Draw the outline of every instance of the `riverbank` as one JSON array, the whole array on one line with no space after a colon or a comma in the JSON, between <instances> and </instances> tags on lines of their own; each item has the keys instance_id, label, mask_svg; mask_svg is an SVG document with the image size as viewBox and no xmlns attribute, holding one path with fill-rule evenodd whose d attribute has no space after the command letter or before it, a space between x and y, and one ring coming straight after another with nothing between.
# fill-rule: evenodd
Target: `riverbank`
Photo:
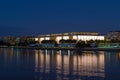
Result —
<instances>
[{"instance_id":1,"label":"riverbank","mask_svg":"<svg viewBox=\"0 0 120 80\"><path fill-rule=\"evenodd\" d=\"M72 50L85 51L120 51L120 48L98 48L94 47L93 49L93 47L89 48L64 48L60 47L48 48L35 47L31 47L27 46L28 47L20 46L8 46L10 47L6 46L0 46L0 48L14 48L27 49L37 49L46 50L44 49L51 50Z\"/></svg>"}]
</instances>

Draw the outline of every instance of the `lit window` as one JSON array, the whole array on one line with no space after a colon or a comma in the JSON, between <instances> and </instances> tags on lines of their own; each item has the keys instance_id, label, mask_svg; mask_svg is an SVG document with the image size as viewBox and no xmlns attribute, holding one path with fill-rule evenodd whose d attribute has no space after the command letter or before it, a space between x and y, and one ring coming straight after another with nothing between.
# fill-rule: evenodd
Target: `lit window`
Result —
<instances>
[{"instance_id":1,"label":"lit window","mask_svg":"<svg viewBox=\"0 0 120 80\"><path fill-rule=\"evenodd\" d=\"M84 40L84 36L80 35L78 36L78 40Z\"/></svg>"},{"instance_id":2,"label":"lit window","mask_svg":"<svg viewBox=\"0 0 120 80\"><path fill-rule=\"evenodd\" d=\"M73 39L77 40L77 36L73 36Z\"/></svg>"},{"instance_id":3,"label":"lit window","mask_svg":"<svg viewBox=\"0 0 120 80\"><path fill-rule=\"evenodd\" d=\"M67 40L68 38L69 40L69 36L63 36L63 39Z\"/></svg>"},{"instance_id":4,"label":"lit window","mask_svg":"<svg viewBox=\"0 0 120 80\"><path fill-rule=\"evenodd\" d=\"M43 41L44 39L45 38L40 38L40 41Z\"/></svg>"},{"instance_id":5,"label":"lit window","mask_svg":"<svg viewBox=\"0 0 120 80\"><path fill-rule=\"evenodd\" d=\"M50 37L46 37L45 40L50 40Z\"/></svg>"},{"instance_id":6,"label":"lit window","mask_svg":"<svg viewBox=\"0 0 120 80\"><path fill-rule=\"evenodd\" d=\"M104 40L104 36L99 36L99 40Z\"/></svg>"},{"instance_id":7,"label":"lit window","mask_svg":"<svg viewBox=\"0 0 120 80\"><path fill-rule=\"evenodd\" d=\"M35 41L38 41L38 38L35 38Z\"/></svg>"},{"instance_id":8,"label":"lit window","mask_svg":"<svg viewBox=\"0 0 120 80\"><path fill-rule=\"evenodd\" d=\"M56 41L59 42L62 38L63 37L56 37Z\"/></svg>"}]
</instances>

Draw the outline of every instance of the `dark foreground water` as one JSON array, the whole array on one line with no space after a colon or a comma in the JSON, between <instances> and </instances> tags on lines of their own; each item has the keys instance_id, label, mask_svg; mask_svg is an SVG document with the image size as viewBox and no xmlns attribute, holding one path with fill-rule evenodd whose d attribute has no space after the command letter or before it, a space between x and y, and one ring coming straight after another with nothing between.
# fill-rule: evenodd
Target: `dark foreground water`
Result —
<instances>
[{"instance_id":1,"label":"dark foreground water","mask_svg":"<svg viewBox=\"0 0 120 80\"><path fill-rule=\"evenodd\" d=\"M76 53L78 52L68 50L64 51L44 50L26 49L22 49L4 48L0 48L0 80L120 80L120 52L111 51L113 52L98 51L94 52L95 51L88 51L80 53Z\"/></svg>"}]
</instances>

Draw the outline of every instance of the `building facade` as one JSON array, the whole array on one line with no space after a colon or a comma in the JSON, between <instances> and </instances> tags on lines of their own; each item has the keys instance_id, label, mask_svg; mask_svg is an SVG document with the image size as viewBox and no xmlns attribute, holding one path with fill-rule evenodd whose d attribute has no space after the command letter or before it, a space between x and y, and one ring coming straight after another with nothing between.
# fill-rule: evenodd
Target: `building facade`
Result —
<instances>
[{"instance_id":1,"label":"building facade","mask_svg":"<svg viewBox=\"0 0 120 80\"><path fill-rule=\"evenodd\" d=\"M79 41L80 40L84 41L95 40L104 40L104 36L100 36L97 32L70 32L66 33L62 33L56 34L52 34L40 35L36 38L35 39L37 42L38 40L40 44L42 42L40 41L47 40L55 40L58 44L61 39L67 40L70 39L71 40L75 40Z\"/></svg>"},{"instance_id":2,"label":"building facade","mask_svg":"<svg viewBox=\"0 0 120 80\"><path fill-rule=\"evenodd\" d=\"M106 38L106 39L111 40L120 40L120 31L111 31L107 33Z\"/></svg>"}]
</instances>

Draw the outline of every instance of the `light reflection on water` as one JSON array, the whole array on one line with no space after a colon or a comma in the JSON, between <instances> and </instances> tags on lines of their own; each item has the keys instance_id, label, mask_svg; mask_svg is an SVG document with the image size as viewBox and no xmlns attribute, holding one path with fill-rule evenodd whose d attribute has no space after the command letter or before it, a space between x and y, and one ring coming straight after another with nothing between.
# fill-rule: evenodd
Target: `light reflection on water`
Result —
<instances>
[{"instance_id":1,"label":"light reflection on water","mask_svg":"<svg viewBox=\"0 0 120 80\"><path fill-rule=\"evenodd\" d=\"M51 70L55 71L53 73L53 74L55 73L57 77L57 79L70 79L68 78L73 79L71 78L75 79L79 79L86 77L94 76L98 77L103 78L105 77L104 70L104 52L100 52L97 54L95 54L91 52L90 51L80 55L78 54L70 55L72 52L70 50L66 51L58 51L60 52L55 51L54 54L51 54L51 51L47 51L43 52L40 50L35 50L35 72L39 72L43 73L43 72L48 74L52 74ZM43 71L44 70L46 71Z\"/></svg>"},{"instance_id":2,"label":"light reflection on water","mask_svg":"<svg viewBox=\"0 0 120 80\"><path fill-rule=\"evenodd\" d=\"M94 51L86 51L79 53L69 50L61 50L57 51L53 50L44 50L26 49L22 49L4 48L0 48L0 80L9 80L7 79L14 80L119 80L120 78L119 73L120 75L120 69L119 71L120 63L120 52L116 52Z\"/></svg>"}]
</instances>

